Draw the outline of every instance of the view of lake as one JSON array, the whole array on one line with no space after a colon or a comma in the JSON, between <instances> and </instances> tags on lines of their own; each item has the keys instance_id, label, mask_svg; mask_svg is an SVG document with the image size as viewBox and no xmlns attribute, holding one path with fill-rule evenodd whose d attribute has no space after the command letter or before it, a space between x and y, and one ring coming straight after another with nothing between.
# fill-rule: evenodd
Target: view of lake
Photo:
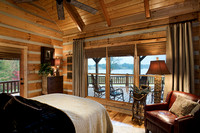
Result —
<instances>
[{"instance_id":1,"label":"view of lake","mask_svg":"<svg viewBox=\"0 0 200 133\"><path fill-rule=\"evenodd\" d=\"M128 74L126 73L130 74L133 74L133 70L131 69L115 69L111 71L111 74ZM95 73L96 72L95 69L88 69L88 73ZM141 69L141 74L147 74L145 73L149 70L147 69ZM99 73L106 73L106 69L99 69Z\"/></svg>"}]
</instances>

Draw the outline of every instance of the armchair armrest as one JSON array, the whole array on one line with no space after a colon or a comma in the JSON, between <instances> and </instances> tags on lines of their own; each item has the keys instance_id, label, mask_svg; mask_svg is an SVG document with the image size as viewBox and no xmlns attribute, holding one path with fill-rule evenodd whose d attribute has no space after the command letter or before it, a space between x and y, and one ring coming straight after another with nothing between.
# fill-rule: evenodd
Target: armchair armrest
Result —
<instances>
[{"instance_id":1,"label":"armchair armrest","mask_svg":"<svg viewBox=\"0 0 200 133\"><path fill-rule=\"evenodd\" d=\"M159 103L153 104L145 105L145 109L144 107L145 111L159 110L168 110L168 103L164 102L165 103Z\"/></svg>"},{"instance_id":2,"label":"armchair armrest","mask_svg":"<svg viewBox=\"0 0 200 133\"><path fill-rule=\"evenodd\" d=\"M177 122L181 122L186 120L193 119L193 116L191 115L187 115L182 117L177 117L175 120L175 124Z\"/></svg>"},{"instance_id":3,"label":"armchair armrest","mask_svg":"<svg viewBox=\"0 0 200 133\"><path fill-rule=\"evenodd\" d=\"M189 131L189 132L193 132L194 131L195 133L195 129L197 131L195 128L195 123L196 123L193 116L191 115L187 115L185 116L176 118L174 122L174 133L185 133Z\"/></svg>"}]
</instances>

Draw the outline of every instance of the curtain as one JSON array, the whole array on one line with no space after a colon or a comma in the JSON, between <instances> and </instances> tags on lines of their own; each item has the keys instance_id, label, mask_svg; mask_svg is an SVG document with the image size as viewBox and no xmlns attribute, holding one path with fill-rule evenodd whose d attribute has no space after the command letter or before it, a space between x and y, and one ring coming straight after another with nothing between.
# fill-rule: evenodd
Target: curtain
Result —
<instances>
[{"instance_id":1,"label":"curtain","mask_svg":"<svg viewBox=\"0 0 200 133\"><path fill-rule=\"evenodd\" d=\"M174 90L186 92L190 93L194 93L194 64L193 49L192 32L191 27L192 29L191 22L184 22L186 23L173 24L169 25L167 29L167 35L166 56L166 64L168 68L171 73L170 75L165 75L165 98L169 91Z\"/></svg>"},{"instance_id":2,"label":"curtain","mask_svg":"<svg viewBox=\"0 0 200 133\"><path fill-rule=\"evenodd\" d=\"M73 95L81 97L85 97L85 85L84 68L84 48L83 50L84 40L82 39L76 39L75 41L74 39L73 46L73 71L72 75L73 79Z\"/></svg>"}]
</instances>

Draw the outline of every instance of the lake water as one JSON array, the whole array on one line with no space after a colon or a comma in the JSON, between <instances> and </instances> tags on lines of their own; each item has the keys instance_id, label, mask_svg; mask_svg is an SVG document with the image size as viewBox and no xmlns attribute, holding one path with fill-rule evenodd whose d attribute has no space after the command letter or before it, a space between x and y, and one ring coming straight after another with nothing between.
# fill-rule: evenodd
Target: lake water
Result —
<instances>
[{"instance_id":1,"label":"lake water","mask_svg":"<svg viewBox=\"0 0 200 133\"><path fill-rule=\"evenodd\" d=\"M128 74L126 73L130 74L133 74L133 70L129 69L115 69L111 71L111 74ZM141 69L141 74L147 74L145 73L149 70L147 69ZM106 69L99 69L99 73L106 73ZM92 70L88 70L88 73L95 73L96 72L93 68Z\"/></svg>"}]
</instances>

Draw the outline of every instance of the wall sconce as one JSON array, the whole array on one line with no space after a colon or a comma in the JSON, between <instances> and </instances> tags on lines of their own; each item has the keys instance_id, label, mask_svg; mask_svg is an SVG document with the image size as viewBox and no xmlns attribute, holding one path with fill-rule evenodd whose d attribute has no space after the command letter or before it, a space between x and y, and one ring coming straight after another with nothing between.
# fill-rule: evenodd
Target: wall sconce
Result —
<instances>
[{"instance_id":1,"label":"wall sconce","mask_svg":"<svg viewBox=\"0 0 200 133\"><path fill-rule=\"evenodd\" d=\"M60 76L59 73L60 60L58 57L55 59L56 72L56 76Z\"/></svg>"}]
</instances>

